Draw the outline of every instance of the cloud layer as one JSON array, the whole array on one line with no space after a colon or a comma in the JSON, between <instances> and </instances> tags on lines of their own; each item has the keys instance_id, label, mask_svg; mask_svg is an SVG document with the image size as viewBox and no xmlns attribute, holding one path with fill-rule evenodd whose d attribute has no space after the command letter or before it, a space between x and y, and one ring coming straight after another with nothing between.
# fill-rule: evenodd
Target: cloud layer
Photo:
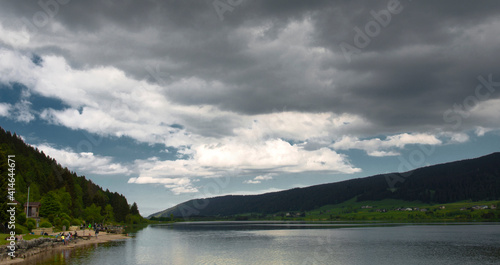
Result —
<instances>
[{"instance_id":1,"label":"cloud layer","mask_svg":"<svg viewBox=\"0 0 500 265\"><path fill-rule=\"evenodd\" d=\"M133 174L128 183L163 185L178 194L196 192L196 179L219 176L237 167L253 184L264 181L269 174L320 172L349 174L361 171L361 166L353 164L344 152L355 149L374 157L395 156L410 145L441 145L466 142L472 130L478 136L500 128L500 67L497 59L500 55L500 2L484 1L480 5L466 1L442 1L438 3L423 1L372 1L364 4L338 1L244 1L223 14L217 12L212 1L111 1L51 1L47 2L7 1L0 12L4 19L0 23L0 82L4 89L14 89L14 84L23 84L22 96L15 102L0 100L0 115L24 123L40 120L46 123L105 136L128 137L139 142L174 148L181 155L175 160L164 160L154 157L119 164L109 157L45 145L38 147L70 165L98 174ZM32 107L33 96L59 100L63 107ZM347 44L354 48L348 56L343 48ZM96 163L95 169L85 168L85 163Z\"/></svg>"}]
</instances>

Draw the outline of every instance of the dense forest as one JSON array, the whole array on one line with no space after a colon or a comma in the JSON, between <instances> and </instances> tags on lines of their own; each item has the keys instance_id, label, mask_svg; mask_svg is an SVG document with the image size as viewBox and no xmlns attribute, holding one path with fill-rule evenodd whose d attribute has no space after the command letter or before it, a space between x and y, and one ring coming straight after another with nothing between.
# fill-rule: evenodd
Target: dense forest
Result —
<instances>
[{"instance_id":1,"label":"dense forest","mask_svg":"<svg viewBox=\"0 0 500 265\"><path fill-rule=\"evenodd\" d=\"M22 209L28 195L28 186L30 187L29 198L30 202L41 202L40 216L48 218L51 222L62 223L66 220L70 223L76 225L84 221L91 222L136 222L141 218L136 204L129 205L126 198L120 194L103 189L84 176L79 176L61 165L55 160L34 147L28 145L17 135L9 132L0 127L0 185L2 192L0 199L0 215L1 223L4 227L7 218L6 203L10 201L6 194L8 187L8 170L7 159L8 155L15 155L15 200L21 203L16 211L18 215L16 220L22 220L26 218Z\"/></svg>"},{"instance_id":2,"label":"dense forest","mask_svg":"<svg viewBox=\"0 0 500 265\"><path fill-rule=\"evenodd\" d=\"M225 216L249 213L266 214L291 211L309 211L325 205L334 205L354 198L358 201L364 201L390 199L396 199L408 201L420 201L426 203L449 203L464 200L500 200L500 152L478 158L425 167L402 173L385 174L339 182L258 195L240 196L225 196L205 199L191 200L150 216L151 217L168 217L172 215L179 217L202 216Z\"/></svg>"}]
</instances>

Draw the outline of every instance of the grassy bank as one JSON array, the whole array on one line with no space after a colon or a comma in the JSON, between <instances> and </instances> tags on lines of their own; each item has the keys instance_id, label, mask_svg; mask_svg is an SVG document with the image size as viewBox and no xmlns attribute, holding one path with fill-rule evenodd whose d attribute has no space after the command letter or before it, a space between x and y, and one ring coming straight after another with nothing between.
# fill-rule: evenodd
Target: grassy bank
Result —
<instances>
[{"instance_id":1,"label":"grassy bank","mask_svg":"<svg viewBox=\"0 0 500 265\"><path fill-rule=\"evenodd\" d=\"M11 236L8 234L0 234L0 245L5 245L9 243L11 241L7 241L6 238ZM36 235L26 234L28 235L23 235L23 239L26 240L30 240L35 238L46 237L51 237L49 236Z\"/></svg>"},{"instance_id":2,"label":"grassy bank","mask_svg":"<svg viewBox=\"0 0 500 265\"><path fill-rule=\"evenodd\" d=\"M371 220L416 221L420 220L425 221L500 221L500 211L496 208L500 201L480 201L474 202L470 201L466 201L444 204L430 204L417 201L410 202L397 200L391 200L371 201L357 202L353 199L340 204L322 207L306 213L305 219L310 220Z\"/></svg>"}]
</instances>

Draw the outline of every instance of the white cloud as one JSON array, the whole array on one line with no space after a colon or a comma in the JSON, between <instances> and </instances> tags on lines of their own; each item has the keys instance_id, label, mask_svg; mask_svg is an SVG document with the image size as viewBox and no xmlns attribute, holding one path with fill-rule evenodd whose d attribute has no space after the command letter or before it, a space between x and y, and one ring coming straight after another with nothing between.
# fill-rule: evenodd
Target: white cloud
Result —
<instances>
[{"instance_id":1,"label":"white cloud","mask_svg":"<svg viewBox=\"0 0 500 265\"><path fill-rule=\"evenodd\" d=\"M255 177L255 180L269 180L273 179L273 178L271 174L266 174L268 175L262 175Z\"/></svg>"},{"instance_id":2,"label":"white cloud","mask_svg":"<svg viewBox=\"0 0 500 265\"><path fill-rule=\"evenodd\" d=\"M211 171L201 166L193 160L185 160L181 159L177 160L167 160L163 161L154 157L147 160L135 160L136 167L140 175L137 181L142 181L144 177L147 181L154 180L159 180L162 178L167 178L207 177L211 177L215 176L216 172ZM156 182L160 184L165 184L160 182ZM135 183L142 183L136 181Z\"/></svg>"},{"instance_id":3,"label":"white cloud","mask_svg":"<svg viewBox=\"0 0 500 265\"><path fill-rule=\"evenodd\" d=\"M269 180L273 179L272 174L268 174L266 175L262 175L258 176L253 179L244 181L243 183L250 184L259 184L264 180Z\"/></svg>"},{"instance_id":4,"label":"white cloud","mask_svg":"<svg viewBox=\"0 0 500 265\"><path fill-rule=\"evenodd\" d=\"M367 154L370 156L378 157L393 156L397 156L401 154L399 152L391 151L367 151Z\"/></svg>"},{"instance_id":5,"label":"white cloud","mask_svg":"<svg viewBox=\"0 0 500 265\"><path fill-rule=\"evenodd\" d=\"M29 101L25 100L21 100L21 101L15 104L13 110L14 108L13 113L14 117L17 121L22 122L28 123L33 120L35 119L35 115L34 115L32 110L31 109L31 104Z\"/></svg>"},{"instance_id":6,"label":"white cloud","mask_svg":"<svg viewBox=\"0 0 500 265\"><path fill-rule=\"evenodd\" d=\"M25 30L18 30L14 31L4 28L2 24L0 24L0 42L2 42L13 47L24 47L29 43L30 39L29 33Z\"/></svg>"},{"instance_id":7,"label":"white cloud","mask_svg":"<svg viewBox=\"0 0 500 265\"><path fill-rule=\"evenodd\" d=\"M0 103L0 116L4 117L8 117L9 116L9 112L11 108L12 108L10 104L6 103Z\"/></svg>"},{"instance_id":8,"label":"white cloud","mask_svg":"<svg viewBox=\"0 0 500 265\"><path fill-rule=\"evenodd\" d=\"M43 144L39 145L35 145L35 147L42 151L47 155L57 160L57 162L63 166L79 172L84 172L103 175L120 174L130 174L133 172L125 166L118 163L113 163L111 157L97 156L90 152L82 152L78 153L73 151L70 149L57 149L47 144Z\"/></svg>"},{"instance_id":9,"label":"white cloud","mask_svg":"<svg viewBox=\"0 0 500 265\"><path fill-rule=\"evenodd\" d=\"M236 114L207 105L199 106L185 106L172 103L166 96L168 90L182 86L196 86L201 81L197 79L184 79L174 82L163 87L127 77L124 72L112 67L104 67L80 70L75 70L70 67L63 58L52 56L45 56L42 68L34 70L36 83L32 88L33 92L46 97L53 97L61 100L70 107L62 110L46 109L42 111L40 117L47 121L73 129L79 129L102 135L127 136L142 142L151 143L158 143L179 148L198 142L204 141L203 133L209 129L217 130L238 122L240 117ZM185 129L173 128L172 124L181 124ZM230 129L223 128L228 134L232 133ZM220 123L219 128L216 124L214 120Z\"/></svg>"},{"instance_id":10,"label":"white cloud","mask_svg":"<svg viewBox=\"0 0 500 265\"><path fill-rule=\"evenodd\" d=\"M196 152L194 158L198 164L204 167L221 168L240 168L244 170L267 170L270 172L294 172L325 171L334 173L354 173L361 170L350 165L344 156L326 148L310 151L305 150L298 145L293 145L280 139L275 139L258 142L243 143L235 139L224 143L199 145L193 148Z\"/></svg>"},{"instance_id":11,"label":"white cloud","mask_svg":"<svg viewBox=\"0 0 500 265\"><path fill-rule=\"evenodd\" d=\"M192 181L188 178L165 178L145 176L139 176L141 177L136 177L128 179L128 183L143 184L161 184L172 191L176 195L183 193L193 193L198 192L198 189L192 186Z\"/></svg>"},{"instance_id":12,"label":"white cloud","mask_svg":"<svg viewBox=\"0 0 500 265\"><path fill-rule=\"evenodd\" d=\"M350 136L344 136L330 146L336 150L358 149L366 151L369 156L392 156L399 155L399 153L390 149L403 149L406 145L413 144L436 145L442 144L442 141L435 136L430 134L420 133L410 134L405 133L396 135L389 136L385 139L376 138L364 140L360 140L359 138Z\"/></svg>"},{"instance_id":13,"label":"white cloud","mask_svg":"<svg viewBox=\"0 0 500 265\"><path fill-rule=\"evenodd\" d=\"M449 144L464 143L468 141L469 141L469 136L467 133L459 132L443 132L439 134L440 136L445 138L448 141L445 143Z\"/></svg>"},{"instance_id":14,"label":"white cloud","mask_svg":"<svg viewBox=\"0 0 500 265\"><path fill-rule=\"evenodd\" d=\"M262 182L258 180L247 180L242 183L249 184L259 184Z\"/></svg>"},{"instance_id":15,"label":"white cloud","mask_svg":"<svg viewBox=\"0 0 500 265\"><path fill-rule=\"evenodd\" d=\"M219 196L230 195L256 195L268 193L275 192L283 191L285 189L269 188L267 189L258 190L248 191L238 191L222 194Z\"/></svg>"},{"instance_id":16,"label":"white cloud","mask_svg":"<svg viewBox=\"0 0 500 265\"><path fill-rule=\"evenodd\" d=\"M489 100L481 101L474 107L470 111L470 113L466 113L465 117L463 120L464 124L472 123L478 120L485 121L483 127L486 127L499 129L500 119L500 99L491 99Z\"/></svg>"},{"instance_id":17,"label":"white cloud","mask_svg":"<svg viewBox=\"0 0 500 265\"><path fill-rule=\"evenodd\" d=\"M207 177L214 176L215 172L212 172L201 167L191 160L170 160L162 161L155 157L145 160L135 160L135 168L139 175L138 177L130 178L128 183L141 184L160 184L171 191L175 194L188 193L192 193L199 192L197 188L193 186L193 179L201 177Z\"/></svg>"},{"instance_id":18,"label":"white cloud","mask_svg":"<svg viewBox=\"0 0 500 265\"><path fill-rule=\"evenodd\" d=\"M233 130L237 135L247 139L257 140L269 138L280 138L291 139L297 141L303 141L325 139L330 140L338 135L348 132L356 131L370 126L367 121L358 116L350 114L345 114L338 115L330 112L318 113L304 113L298 112L287 111L251 116L247 117L247 122L242 124L242 126Z\"/></svg>"},{"instance_id":19,"label":"white cloud","mask_svg":"<svg viewBox=\"0 0 500 265\"><path fill-rule=\"evenodd\" d=\"M33 87L36 83L35 72L38 67L33 63L29 57L18 52L12 51L7 50L0 47L0 82L7 84L12 82L16 82L21 83L29 87Z\"/></svg>"},{"instance_id":20,"label":"white cloud","mask_svg":"<svg viewBox=\"0 0 500 265\"><path fill-rule=\"evenodd\" d=\"M362 170L351 165L345 156L339 154L327 148L311 151L307 151L298 145L294 145L279 139L256 143L242 143L231 141L226 143L202 144L191 148L194 152L190 159L183 159L162 161L156 158L145 160L136 160L136 166L139 173L139 178L131 178L128 183L147 184L164 184L165 178L168 183L174 179L220 177L237 168L241 172L246 174L254 172L269 172L268 174L259 176L254 179L253 183L272 178L272 173L295 172L315 172L313 171L336 173L356 173ZM190 182L180 182L173 186L165 186L171 189L184 186L187 190L194 190Z\"/></svg>"},{"instance_id":21,"label":"white cloud","mask_svg":"<svg viewBox=\"0 0 500 265\"><path fill-rule=\"evenodd\" d=\"M475 133L476 135L481 137L482 136L487 133L493 130L494 129L488 128L486 128L479 126L477 128L476 126Z\"/></svg>"},{"instance_id":22,"label":"white cloud","mask_svg":"<svg viewBox=\"0 0 500 265\"><path fill-rule=\"evenodd\" d=\"M171 190L173 193L177 195L185 193L194 193L198 192L198 189L193 187L187 186L179 186L177 187L172 187Z\"/></svg>"}]
</instances>

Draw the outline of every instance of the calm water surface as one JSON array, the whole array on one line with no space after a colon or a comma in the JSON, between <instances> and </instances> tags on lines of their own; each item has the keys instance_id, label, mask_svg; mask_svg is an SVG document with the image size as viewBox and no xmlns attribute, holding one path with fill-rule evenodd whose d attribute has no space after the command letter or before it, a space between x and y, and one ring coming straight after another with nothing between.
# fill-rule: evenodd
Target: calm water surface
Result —
<instances>
[{"instance_id":1,"label":"calm water surface","mask_svg":"<svg viewBox=\"0 0 500 265\"><path fill-rule=\"evenodd\" d=\"M319 225L261 223L207 222L197 223L178 224L167 226L150 226L134 234L134 238L51 254L43 260L31 260L28 264L114 264L118 265L137 264L298 264L500 264L500 224L474 225L381 225L371 226L351 224Z\"/></svg>"}]
</instances>

